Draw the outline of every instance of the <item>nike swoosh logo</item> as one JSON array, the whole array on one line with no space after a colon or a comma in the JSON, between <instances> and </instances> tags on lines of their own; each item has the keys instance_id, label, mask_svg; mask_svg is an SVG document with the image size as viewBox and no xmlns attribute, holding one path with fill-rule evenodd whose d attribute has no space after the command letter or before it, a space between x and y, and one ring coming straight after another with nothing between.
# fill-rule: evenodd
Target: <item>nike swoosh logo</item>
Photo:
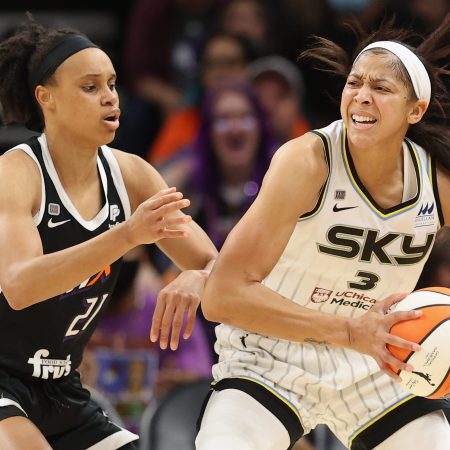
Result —
<instances>
[{"instance_id":1,"label":"nike swoosh logo","mask_svg":"<svg viewBox=\"0 0 450 450\"><path fill-rule=\"evenodd\" d=\"M333 212L337 212L345 210L357 208L359 206L343 207L338 207L336 203L333 208Z\"/></svg>"},{"instance_id":2,"label":"nike swoosh logo","mask_svg":"<svg viewBox=\"0 0 450 450\"><path fill-rule=\"evenodd\" d=\"M71 219L65 220L58 222L53 222L53 218L50 218L48 222L48 227L50 228L54 228L64 224L68 222L70 222Z\"/></svg>"}]
</instances>

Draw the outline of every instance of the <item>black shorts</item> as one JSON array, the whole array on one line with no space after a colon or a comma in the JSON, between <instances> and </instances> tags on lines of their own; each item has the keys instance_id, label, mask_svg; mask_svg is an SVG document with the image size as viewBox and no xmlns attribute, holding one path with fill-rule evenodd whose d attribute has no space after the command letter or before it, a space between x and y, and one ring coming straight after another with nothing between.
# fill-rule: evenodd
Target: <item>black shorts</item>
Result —
<instances>
[{"instance_id":1,"label":"black shorts","mask_svg":"<svg viewBox=\"0 0 450 450\"><path fill-rule=\"evenodd\" d=\"M82 387L78 373L74 372L65 378L53 380L25 380L12 376L0 368L0 420L10 417L17 416L26 417L34 423L45 437L54 450L85 450L102 441L100 449L109 450L115 450L134 440L138 439L138 436L116 425L109 420L105 412L91 399L89 391Z\"/></svg>"}]
</instances>

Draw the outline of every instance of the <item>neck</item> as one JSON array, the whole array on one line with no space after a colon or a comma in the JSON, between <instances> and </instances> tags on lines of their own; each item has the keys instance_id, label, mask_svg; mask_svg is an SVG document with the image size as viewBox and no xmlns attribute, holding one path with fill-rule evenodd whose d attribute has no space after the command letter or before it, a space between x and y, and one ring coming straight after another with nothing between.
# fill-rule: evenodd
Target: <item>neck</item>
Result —
<instances>
[{"instance_id":1,"label":"neck","mask_svg":"<svg viewBox=\"0 0 450 450\"><path fill-rule=\"evenodd\" d=\"M98 150L81 146L75 146L73 140L68 140L61 136L45 133L48 147L53 163L63 186L87 183L87 181L98 177L97 164L97 160Z\"/></svg>"},{"instance_id":2,"label":"neck","mask_svg":"<svg viewBox=\"0 0 450 450\"><path fill-rule=\"evenodd\" d=\"M375 200L381 207L388 208L398 204L402 201L403 193L403 188L404 169L402 145L397 147L388 149L384 148L383 150L374 148L361 150L349 147L355 169L361 182Z\"/></svg>"}]
</instances>

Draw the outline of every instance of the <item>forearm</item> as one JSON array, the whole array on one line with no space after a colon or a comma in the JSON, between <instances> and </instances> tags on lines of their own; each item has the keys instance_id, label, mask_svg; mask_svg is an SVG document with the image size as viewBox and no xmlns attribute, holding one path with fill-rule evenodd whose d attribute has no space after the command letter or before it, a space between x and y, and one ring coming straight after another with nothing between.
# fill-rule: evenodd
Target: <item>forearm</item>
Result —
<instances>
[{"instance_id":1,"label":"forearm","mask_svg":"<svg viewBox=\"0 0 450 450\"><path fill-rule=\"evenodd\" d=\"M203 309L206 318L212 321L224 323L253 332L286 340L301 342L312 342L328 344L340 347L345 347L349 346L348 335L348 319L321 312L301 306L256 281L250 281L240 284L236 283L231 279L222 276L223 281L208 279L205 290L203 305Z\"/></svg>"},{"instance_id":2,"label":"forearm","mask_svg":"<svg viewBox=\"0 0 450 450\"><path fill-rule=\"evenodd\" d=\"M21 309L40 302L69 290L81 283L88 278L106 268L134 246L128 239L125 222L90 240L69 248L49 254L41 255L12 264L8 274L2 286L4 294L13 309Z\"/></svg>"},{"instance_id":3,"label":"forearm","mask_svg":"<svg viewBox=\"0 0 450 450\"><path fill-rule=\"evenodd\" d=\"M189 224L189 237L182 240L162 240L157 243L158 246L181 271L188 270L202 270L207 271L206 276L210 272L218 253L217 250L205 232L194 222Z\"/></svg>"}]
</instances>

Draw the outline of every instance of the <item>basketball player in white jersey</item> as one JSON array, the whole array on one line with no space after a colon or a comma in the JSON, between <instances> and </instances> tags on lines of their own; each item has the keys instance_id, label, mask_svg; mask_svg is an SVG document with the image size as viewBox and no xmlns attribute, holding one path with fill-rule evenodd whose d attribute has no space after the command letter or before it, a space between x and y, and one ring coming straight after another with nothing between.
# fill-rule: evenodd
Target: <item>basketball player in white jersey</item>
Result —
<instances>
[{"instance_id":1,"label":"basketball player in white jersey","mask_svg":"<svg viewBox=\"0 0 450 450\"><path fill-rule=\"evenodd\" d=\"M188 312L188 324L183 333L188 337L209 268L216 256L216 250L206 234L181 211L190 202L174 189L168 187L159 174L143 159L107 146L113 139L119 124L119 100L115 85L116 75L110 58L85 36L73 30L45 28L31 19L0 45L0 99L6 122L21 123L40 133L0 157L0 444L1 450L93 450L136 449L138 436L113 423L100 408L81 385L77 370L83 351L114 288L123 255L136 245L156 243L183 271L159 299L158 315L153 331L154 340L161 333L161 346L166 347L171 327L170 346L176 348L184 315Z\"/></svg>"},{"instance_id":2,"label":"basketball player in white jersey","mask_svg":"<svg viewBox=\"0 0 450 450\"><path fill-rule=\"evenodd\" d=\"M319 424L327 424L345 446L353 450L442 450L450 448L450 429L443 412L449 408L449 401L413 397L397 383L398 377L390 365L406 370L414 369L392 356L386 347L387 343L416 352L420 347L388 333L395 322L419 317L417 312L389 313L389 308L413 290L440 226L450 223L450 135L445 121L449 114L448 94L442 81L449 55L449 15L438 30L417 48L409 47L411 33L393 29L391 21L360 41L350 68L345 51L330 41L318 39L317 45L302 54L347 77L341 99L341 120L284 144L274 157L256 201L227 238L206 285L202 309L208 319L223 323L216 328L219 363L212 368L215 382L200 419L196 446L197 450L285 450Z\"/></svg>"}]
</instances>

